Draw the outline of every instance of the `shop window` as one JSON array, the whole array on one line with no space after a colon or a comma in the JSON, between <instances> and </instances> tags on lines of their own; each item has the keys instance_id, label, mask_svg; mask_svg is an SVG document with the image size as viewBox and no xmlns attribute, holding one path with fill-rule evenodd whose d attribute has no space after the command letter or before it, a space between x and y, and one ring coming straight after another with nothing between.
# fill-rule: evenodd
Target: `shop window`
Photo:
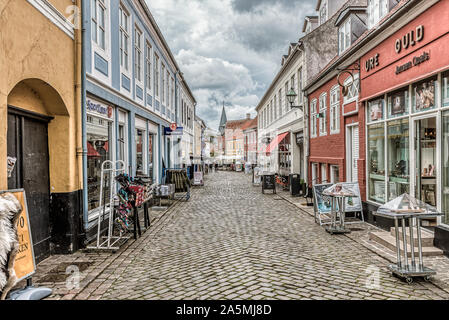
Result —
<instances>
[{"instance_id":1,"label":"shop window","mask_svg":"<svg viewBox=\"0 0 449 320\"><path fill-rule=\"evenodd\" d=\"M392 200L405 193L410 194L410 175L410 163L409 156L410 152L409 147L409 123L408 119L399 120L388 122L387 129L387 141L388 145L387 150L389 180L388 189L388 200Z\"/></svg>"},{"instance_id":2,"label":"shop window","mask_svg":"<svg viewBox=\"0 0 449 320\"><path fill-rule=\"evenodd\" d=\"M442 169L442 207L444 213L445 211L445 215L442 222L449 226L449 111L443 112L442 121L442 165L441 163Z\"/></svg>"},{"instance_id":3,"label":"shop window","mask_svg":"<svg viewBox=\"0 0 449 320\"><path fill-rule=\"evenodd\" d=\"M88 194L88 210L91 211L98 208L100 204L101 172L102 163L107 160L113 160L112 145L113 147L112 122L108 121L99 121L103 119L91 116L92 122L87 123L86 129L87 131L87 146L88 152L87 156ZM110 179L107 178L103 187L105 198L103 203L109 203L109 194L110 187L109 183Z\"/></svg>"},{"instance_id":4,"label":"shop window","mask_svg":"<svg viewBox=\"0 0 449 320\"><path fill-rule=\"evenodd\" d=\"M335 165L332 165L330 168L331 178L330 176L331 180L330 183L334 184L339 182L339 166Z\"/></svg>"},{"instance_id":5,"label":"shop window","mask_svg":"<svg viewBox=\"0 0 449 320\"><path fill-rule=\"evenodd\" d=\"M445 107L449 106L449 72L447 72L442 75L442 94L443 102L442 100L443 106L444 107Z\"/></svg>"},{"instance_id":6,"label":"shop window","mask_svg":"<svg viewBox=\"0 0 449 320\"><path fill-rule=\"evenodd\" d=\"M435 96L437 84L436 78L431 78L414 85L413 86L412 94L413 104L412 102L413 108L413 112L418 113L416 112L421 112L434 109L436 107L436 103Z\"/></svg>"},{"instance_id":7,"label":"shop window","mask_svg":"<svg viewBox=\"0 0 449 320\"><path fill-rule=\"evenodd\" d=\"M136 151L136 174L139 175L145 175L146 173L145 159L146 157L144 151L145 149L146 151L145 144L145 131L140 129L136 129L135 143Z\"/></svg>"},{"instance_id":8,"label":"shop window","mask_svg":"<svg viewBox=\"0 0 449 320\"><path fill-rule=\"evenodd\" d=\"M321 184L328 183L327 176L327 164L323 164L319 165L321 166L321 183L323 183Z\"/></svg>"},{"instance_id":9,"label":"shop window","mask_svg":"<svg viewBox=\"0 0 449 320\"><path fill-rule=\"evenodd\" d=\"M369 193L368 198L373 201L381 203L385 203L385 147L384 124L376 124L368 127L368 165L369 177L368 175L369 183Z\"/></svg>"},{"instance_id":10,"label":"shop window","mask_svg":"<svg viewBox=\"0 0 449 320\"><path fill-rule=\"evenodd\" d=\"M280 174L286 176L290 174L291 168L291 138L289 133L282 141L279 145L279 160Z\"/></svg>"},{"instance_id":11,"label":"shop window","mask_svg":"<svg viewBox=\"0 0 449 320\"><path fill-rule=\"evenodd\" d=\"M154 167L155 169L154 160L154 144L156 140L155 139L155 135L150 133L149 135L148 144L148 165L149 171L148 176L154 179Z\"/></svg>"},{"instance_id":12,"label":"shop window","mask_svg":"<svg viewBox=\"0 0 449 320\"><path fill-rule=\"evenodd\" d=\"M125 166L128 163L127 158L127 142L126 125L122 123L120 123L118 129L118 144L119 158L116 160L121 160L125 162Z\"/></svg>"},{"instance_id":13,"label":"shop window","mask_svg":"<svg viewBox=\"0 0 449 320\"><path fill-rule=\"evenodd\" d=\"M395 92L388 95L388 116L389 118L393 118L403 116L408 114L409 106L409 92L406 88L405 90L400 90Z\"/></svg>"},{"instance_id":14,"label":"shop window","mask_svg":"<svg viewBox=\"0 0 449 320\"><path fill-rule=\"evenodd\" d=\"M371 100L373 101L368 102L368 121L371 122L379 121L384 119L384 99L380 98L382 99Z\"/></svg>"}]
</instances>

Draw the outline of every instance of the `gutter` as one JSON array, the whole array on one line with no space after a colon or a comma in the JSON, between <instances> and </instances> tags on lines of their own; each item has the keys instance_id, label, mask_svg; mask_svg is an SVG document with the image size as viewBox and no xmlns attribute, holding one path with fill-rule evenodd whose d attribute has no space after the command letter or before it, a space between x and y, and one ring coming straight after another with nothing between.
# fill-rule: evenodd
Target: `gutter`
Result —
<instances>
[{"instance_id":1,"label":"gutter","mask_svg":"<svg viewBox=\"0 0 449 320\"><path fill-rule=\"evenodd\" d=\"M88 187L87 180L88 182L87 173L87 133L86 124L87 120L86 113L86 71L85 62L88 58L86 55L85 43L86 43L86 10L85 0L81 0L82 24L82 42L81 46L82 50L81 55L82 55L81 72L81 108L82 130L82 141L83 155L82 159L83 175L83 209L84 231L86 232L88 228L89 224L88 217Z\"/></svg>"}]
</instances>

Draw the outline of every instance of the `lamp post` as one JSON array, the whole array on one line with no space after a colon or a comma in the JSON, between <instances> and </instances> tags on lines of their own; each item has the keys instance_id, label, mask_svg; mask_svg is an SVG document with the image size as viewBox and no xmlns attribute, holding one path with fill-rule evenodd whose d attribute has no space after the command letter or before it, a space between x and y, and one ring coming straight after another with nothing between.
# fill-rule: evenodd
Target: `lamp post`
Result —
<instances>
[{"instance_id":1,"label":"lamp post","mask_svg":"<svg viewBox=\"0 0 449 320\"><path fill-rule=\"evenodd\" d=\"M293 105L295 100L298 95L296 93L292 87L289 92L286 94L288 102L290 103L291 108L297 108L301 110L302 112L303 108L302 106L295 106Z\"/></svg>"}]
</instances>

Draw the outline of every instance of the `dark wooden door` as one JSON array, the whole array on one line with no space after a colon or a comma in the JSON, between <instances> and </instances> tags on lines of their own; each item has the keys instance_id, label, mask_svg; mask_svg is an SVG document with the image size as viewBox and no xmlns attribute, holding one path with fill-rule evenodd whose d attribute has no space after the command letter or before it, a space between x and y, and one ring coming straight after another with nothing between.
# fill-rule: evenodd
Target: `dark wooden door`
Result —
<instances>
[{"instance_id":1,"label":"dark wooden door","mask_svg":"<svg viewBox=\"0 0 449 320\"><path fill-rule=\"evenodd\" d=\"M43 118L28 116L19 112L10 111L8 114L8 134L7 138L8 148L8 156L17 158L16 165L11 177L8 180L8 189L15 189L23 188L26 192L27 202L36 261L39 262L49 256L50 252L50 198L49 175L48 131L48 120Z\"/></svg>"}]
</instances>

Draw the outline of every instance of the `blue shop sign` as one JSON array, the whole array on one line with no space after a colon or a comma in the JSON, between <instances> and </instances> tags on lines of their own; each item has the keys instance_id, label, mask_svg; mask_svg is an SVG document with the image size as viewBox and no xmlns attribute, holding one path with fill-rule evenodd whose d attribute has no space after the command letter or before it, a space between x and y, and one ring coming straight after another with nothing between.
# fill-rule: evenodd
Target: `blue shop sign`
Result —
<instances>
[{"instance_id":1,"label":"blue shop sign","mask_svg":"<svg viewBox=\"0 0 449 320\"><path fill-rule=\"evenodd\" d=\"M177 127L177 129L175 130L173 130L169 127L164 127L164 135L171 136L182 136L183 134L183 127Z\"/></svg>"}]
</instances>

